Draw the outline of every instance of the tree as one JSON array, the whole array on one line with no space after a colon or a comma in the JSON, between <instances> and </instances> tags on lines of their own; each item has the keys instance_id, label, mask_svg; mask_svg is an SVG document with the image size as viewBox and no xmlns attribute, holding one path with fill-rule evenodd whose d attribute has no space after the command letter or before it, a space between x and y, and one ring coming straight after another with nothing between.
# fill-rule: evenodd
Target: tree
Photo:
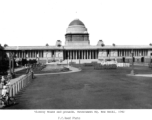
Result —
<instances>
[{"instance_id":1,"label":"tree","mask_svg":"<svg viewBox=\"0 0 152 120\"><path fill-rule=\"evenodd\" d=\"M50 46L49 45L47 42L46 46Z\"/></svg>"},{"instance_id":2,"label":"tree","mask_svg":"<svg viewBox=\"0 0 152 120\"><path fill-rule=\"evenodd\" d=\"M103 47L106 45L103 43L100 45Z\"/></svg>"},{"instance_id":3,"label":"tree","mask_svg":"<svg viewBox=\"0 0 152 120\"><path fill-rule=\"evenodd\" d=\"M152 43L151 43L148 45L152 46Z\"/></svg>"},{"instance_id":4,"label":"tree","mask_svg":"<svg viewBox=\"0 0 152 120\"><path fill-rule=\"evenodd\" d=\"M115 46L114 42L113 45L114 46Z\"/></svg>"},{"instance_id":5,"label":"tree","mask_svg":"<svg viewBox=\"0 0 152 120\"><path fill-rule=\"evenodd\" d=\"M5 51L1 51L0 54L1 57L0 62L0 74L4 75L7 74L7 70L9 69L9 58L7 56Z\"/></svg>"},{"instance_id":6,"label":"tree","mask_svg":"<svg viewBox=\"0 0 152 120\"><path fill-rule=\"evenodd\" d=\"M4 43L4 47L7 47L9 45L5 44Z\"/></svg>"}]
</instances>

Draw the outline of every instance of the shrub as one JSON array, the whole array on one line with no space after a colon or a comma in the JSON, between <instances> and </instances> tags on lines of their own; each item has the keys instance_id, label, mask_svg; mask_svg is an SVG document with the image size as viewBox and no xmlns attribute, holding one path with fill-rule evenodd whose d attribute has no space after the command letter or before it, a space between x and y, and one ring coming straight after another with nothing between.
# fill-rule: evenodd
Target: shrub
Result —
<instances>
[{"instance_id":1,"label":"shrub","mask_svg":"<svg viewBox=\"0 0 152 120\"><path fill-rule=\"evenodd\" d=\"M117 67L117 65L115 64L111 64L107 65L109 64L105 65L107 64L102 65L100 64L96 64L94 67L94 69L98 70L107 69L116 69Z\"/></svg>"}]
</instances>

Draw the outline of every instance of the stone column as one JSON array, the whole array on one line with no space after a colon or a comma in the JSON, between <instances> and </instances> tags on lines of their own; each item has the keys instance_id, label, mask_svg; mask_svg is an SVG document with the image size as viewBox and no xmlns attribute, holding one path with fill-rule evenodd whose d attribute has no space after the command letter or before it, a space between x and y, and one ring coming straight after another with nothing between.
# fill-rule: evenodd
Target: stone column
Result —
<instances>
[{"instance_id":1,"label":"stone column","mask_svg":"<svg viewBox=\"0 0 152 120\"><path fill-rule=\"evenodd\" d=\"M72 59L72 50L70 50L70 59Z\"/></svg>"},{"instance_id":2,"label":"stone column","mask_svg":"<svg viewBox=\"0 0 152 120\"><path fill-rule=\"evenodd\" d=\"M94 57L93 57L95 60L95 50L93 51L93 55Z\"/></svg>"},{"instance_id":3,"label":"stone column","mask_svg":"<svg viewBox=\"0 0 152 120\"><path fill-rule=\"evenodd\" d=\"M73 59L75 59L75 51L73 49Z\"/></svg>"},{"instance_id":4,"label":"stone column","mask_svg":"<svg viewBox=\"0 0 152 120\"><path fill-rule=\"evenodd\" d=\"M21 51L19 51L19 58L21 58Z\"/></svg>"},{"instance_id":5,"label":"stone column","mask_svg":"<svg viewBox=\"0 0 152 120\"><path fill-rule=\"evenodd\" d=\"M84 49L83 52L83 59L85 59Z\"/></svg>"},{"instance_id":6,"label":"stone column","mask_svg":"<svg viewBox=\"0 0 152 120\"><path fill-rule=\"evenodd\" d=\"M86 49L86 59L88 59L88 51Z\"/></svg>"},{"instance_id":7,"label":"stone column","mask_svg":"<svg viewBox=\"0 0 152 120\"><path fill-rule=\"evenodd\" d=\"M29 51L26 51L26 55L28 59L29 57L29 53L28 55Z\"/></svg>"},{"instance_id":8,"label":"stone column","mask_svg":"<svg viewBox=\"0 0 152 120\"><path fill-rule=\"evenodd\" d=\"M26 58L26 51L24 51L24 58Z\"/></svg>"},{"instance_id":9,"label":"stone column","mask_svg":"<svg viewBox=\"0 0 152 120\"><path fill-rule=\"evenodd\" d=\"M126 55L126 50L124 50L124 58Z\"/></svg>"},{"instance_id":10,"label":"stone column","mask_svg":"<svg viewBox=\"0 0 152 120\"><path fill-rule=\"evenodd\" d=\"M142 56L144 56L143 53L143 49L142 52Z\"/></svg>"},{"instance_id":11,"label":"stone column","mask_svg":"<svg viewBox=\"0 0 152 120\"><path fill-rule=\"evenodd\" d=\"M86 59L88 59L88 51L86 49Z\"/></svg>"},{"instance_id":12,"label":"stone column","mask_svg":"<svg viewBox=\"0 0 152 120\"><path fill-rule=\"evenodd\" d=\"M28 52L28 56L30 59L30 49Z\"/></svg>"},{"instance_id":13,"label":"stone column","mask_svg":"<svg viewBox=\"0 0 152 120\"><path fill-rule=\"evenodd\" d=\"M32 58L36 57L35 56L35 51L32 51Z\"/></svg>"},{"instance_id":14,"label":"stone column","mask_svg":"<svg viewBox=\"0 0 152 120\"><path fill-rule=\"evenodd\" d=\"M32 54L33 52L33 59L35 56L35 51L33 49Z\"/></svg>"},{"instance_id":15,"label":"stone column","mask_svg":"<svg viewBox=\"0 0 152 120\"><path fill-rule=\"evenodd\" d=\"M89 50L89 59L91 59L91 50Z\"/></svg>"},{"instance_id":16,"label":"stone column","mask_svg":"<svg viewBox=\"0 0 152 120\"><path fill-rule=\"evenodd\" d=\"M21 51L21 58L23 58L23 51Z\"/></svg>"},{"instance_id":17,"label":"stone column","mask_svg":"<svg viewBox=\"0 0 152 120\"><path fill-rule=\"evenodd\" d=\"M40 58L42 58L42 51L40 51L40 52L39 55L40 53Z\"/></svg>"},{"instance_id":18,"label":"stone column","mask_svg":"<svg viewBox=\"0 0 152 120\"><path fill-rule=\"evenodd\" d=\"M117 50L117 55L119 58L119 50Z\"/></svg>"},{"instance_id":19,"label":"stone column","mask_svg":"<svg viewBox=\"0 0 152 120\"><path fill-rule=\"evenodd\" d=\"M85 59L85 50L83 50L83 59Z\"/></svg>"},{"instance_id":20,"label":"stone column","mask_svg":"<svg viewBox=\"0 0 152 120\"><path fill-rule=\"evenodd\" d=\"M22 58L24 58L24 51L22 51Z\"/></svg>"},{"instance_id":21,"label":"stone column","mask_svg":"<svg viewBox=\"0 0 152 120\"><path fill-rule=\"evenodd\" d=\"M122 50L120 50L120 55L122 58Z\"/></svg>"},{"instance_id":22,"label":"stone column","mask_svg":"<svg viewBox=\"0 0 152 120\"><path fill-rule=\"evenodd\" d=\"M24 58L24 51L22 51L22 58Z\"/></svg>"},{"instance_id":23,"label":"stone column","mask_svg":"<svg viewBox=\"0 0 152 120\"><path fill-rule=\"evenodd\" d=\"M37 51L35 51L35 59L37 56Z\"/></svg>"},{"instance_id":24,"label":"stone column","mask_svg":"<svg viewBox=\"0 0 152 120\"><path fill-rule=\"evenodd\" d=\"M135 50L135 56L137 56L137 50Z\"/></svg>"},{"instance_id":25,"label":"stone column","mask_svg":"<svg viewBox=\"0 0 152 120\"><path fill-rule=\"evenodd\" d=\"M33 59L35 56L34 55L35 51L33 51Z\"/></svg>"},{"instance_id":26,"label":"stone column","mask_svg":"<svg viewBox=\"0 0 152 120\"><path fill-rule=\"evenodd\" d=\"M33 59L33 50L31 51L32 57Z\"/></svg>"},{"instance_id":27,"label":"stone column","mask_svg":"<svg viewBox=\"0 0 152 120\"><path fill-rule=\"evenodd\" d=\"M94 56L94 50L92 51L93 59L95 59Z\"/></svg>"},{"instance_id":28,"label":"stone column","mask_svg":"<svg viewBox=\"0 0 152 120\"><path fill-rule=\"evenodd\" d=\"M33 53L35 53L34 57L36 58L36 51Z\"/></svg>"},{"instance_id":29,"label":"stone column","mask_svg":"<svg viewBox=\"0 0 152 120\"><path fill-rule=\"evenodd\" d=\"M37 52L39 53L37 53L40 59L40 51Z\"/></svg>"},{"instance_id":30,"label":"stone column","mask_svg":"<svg viewBox=\"0 0 152 120\"><path fill-rule=\"evenodd\" d=\"M69 51L67 51L67 59L69 59Z\"/></svg>"},{"instance_id":31,"label":"stone column","mask_svg":"<svg viewBox=\"0 0 152 120\"><path fill-rule=\"evenodd\" d=\"M77 59L77 50L75 50L75 59Z\"/></svg>"},{"instance_id":32,"label":"stone column","mask_svg":"<svg viewBox=\"0 0 152 120\"><path fill-rule=\"evenodd\" d=\"M97 50L95 50L95 59L97 59Z\"/></svg>"},{"instance_id":33,"label":"stone column","mask_svg":"<svg viewBox=\"0 0 152 120\"><path fill-rule=\"evenodd\" d=\"M30 51L30 58L32 58L32 51Z\"/></svg>"},{"instance_id":34,"label":"stone column","mask_svg":"<svg viewBox=\"0 0 152 120\"><path fill-rule=\"evenodd\" d=\"M73 58L71 59L74 59L74 51L73 49L72 54Z\"/></svg>"},{"instance_id":35,"label":"stone column","mask_svg":"<svg viewBox=\"0 0 152 120\"><path fill-rule=\"evenodd\" d=\"M89 55L90 51L88 49L88 59L90 59L90 53Z\"/></svg>"},{"instance_id":36,"label":"stone column","mask_svg":"<svg viewBox=\"0 0 152 120\"><path fill-rule=\"evenodd\" d=\"M94 59L94 50L92 50L92 59Z\"/></svg>"}]
</instances>

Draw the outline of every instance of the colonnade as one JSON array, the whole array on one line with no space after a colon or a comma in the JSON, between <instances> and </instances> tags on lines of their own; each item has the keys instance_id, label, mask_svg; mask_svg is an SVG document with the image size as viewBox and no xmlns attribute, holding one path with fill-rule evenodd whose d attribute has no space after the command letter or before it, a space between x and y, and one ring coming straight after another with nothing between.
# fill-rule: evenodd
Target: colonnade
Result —
<instances>
[{"instance_id":1,"label":"colonnade","mask_svg":"<svg viewBox=\"0 0 152 120\"><path fill-rule=\"evenodd\" d=\"M148 54L148 50L139 49L138 51L138 49L134 49L133 52L134 56L147 56ZM117 50L118 54L118 57L129 56L127 57L131 56L132 50Z\"/></svg>"},{"instance_id":2,"label":"colonnade","mask_svg":"<svg viewBox=\"0 0 152 120\"><path fill-rule=\"evenodd\" d=\"M99 51L97 50L63 50L63 59L69 59L67 58L72 59L98 59L98 55ZM45 58L46 56L44 55L45 51L46 50L17 50L13 51L6 51L9 52L13 52L16 56L16 58L37 58L37 57L41 58ZM130 49L125 49L127 50L121 49L117 50L114 50L117 52L117 56L115 57L119 56L117 57L127 57L131 56L131 54L132 50ZM133 49L134 56L147 56L148 54L148 49ZM111 50L109 51L110 50L106 50L105 51L108 55L108 51L110 52ZM54 50L52 51L51 52L55 51L54 52L57 50Z\"/></svg>"},{"instance_id":3,"label":"colonnade","mask_svg":"<svg viewBox=\"0 0 152 120\"><path fill-rule=\"evenodd\" d=\"M26 50L26 51L23 51L23 50L21 51L20 49L19 51L11 51L11 52L13 52L17 58L37 58L38 56L39 58L43 58L43 50ZM9 51L10 52L10 51Z\"/></svg>"},{"instance_id":4,"label":"colonnade","mask_svg":"<svg viewBox=\"0 0 152 120\"><path fill-rule=\"evenodd\" d=\"M98 59L98 50L68 50L64 51L64 59L69 59L67 58L72 59Z\"/></svg>"}]
</instances>

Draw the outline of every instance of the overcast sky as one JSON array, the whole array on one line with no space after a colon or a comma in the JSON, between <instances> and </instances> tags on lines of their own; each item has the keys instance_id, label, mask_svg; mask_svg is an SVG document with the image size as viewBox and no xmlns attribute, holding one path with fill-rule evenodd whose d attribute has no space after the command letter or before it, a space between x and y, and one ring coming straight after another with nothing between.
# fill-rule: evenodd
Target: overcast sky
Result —
<instances>
[{"instance_id":1,"label":"overcast sky","mask_svg":"<svg viewBox=\"0 0 152 120\"><path fill-rule=\"evenodd\" d=\"M65 44L65 36L66 30L70 22L76 18L78 18L84 23L87 28L90 35L90 45L97 45L98 40L102 39L106 45L111 45L114 43L117 45L149 45L149 43L152 43L152 0L0 0L0 42L3 46L6 42L9 46L42 46L47 43L50 45L55 45L56 40L61 40L63 45Z\"/></svg>"}]
</instances>

